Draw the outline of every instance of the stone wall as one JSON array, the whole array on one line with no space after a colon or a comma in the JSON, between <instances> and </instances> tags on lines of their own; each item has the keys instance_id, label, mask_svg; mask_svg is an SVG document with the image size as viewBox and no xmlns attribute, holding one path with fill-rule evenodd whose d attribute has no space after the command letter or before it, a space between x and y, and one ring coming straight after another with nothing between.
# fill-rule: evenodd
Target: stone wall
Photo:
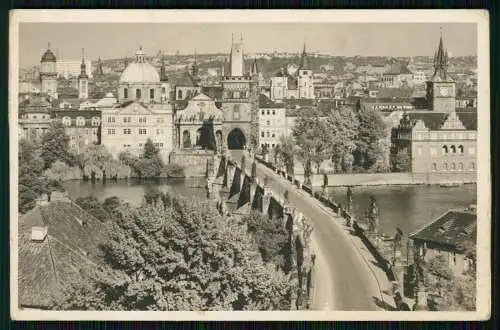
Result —
<instances>
[{"instance_id":1,"label":"stone wall","mask_svg":"<svg viewBox=\"0 0 500 330\"><path fill-rule=\"evenodd\" d=\"M213 151L195 150L174 150L170 156L169 163L174 163L179 164L183 166L185 171L186 177L205 177L207 173L207 164L213 164L214 159L215 155Z\"/></svg>"}]
</instances>

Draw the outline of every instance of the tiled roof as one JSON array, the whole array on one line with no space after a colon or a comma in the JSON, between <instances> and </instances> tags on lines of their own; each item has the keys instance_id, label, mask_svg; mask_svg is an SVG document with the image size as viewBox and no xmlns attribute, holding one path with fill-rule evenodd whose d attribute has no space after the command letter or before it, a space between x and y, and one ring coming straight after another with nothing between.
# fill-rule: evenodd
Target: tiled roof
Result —
<instances>
[{"instance_id":1,"label":"tiled roof","mask_svg":"<svg viewBox=\"0 0 500 330\"><path fill-rule=\"evenodd\" d=\"M459 250L461 245L465 241L476 243L477 223L476 214L474 210L464 209L466 210L450 210L445 214L439 218L418 231L410 235L410 238L424 241L431 242L453 246Z\"/></svg>"},{"instance_id":2,"label":"tiled roof","mask_svg":"<svg viewBox=\"0 0 500 330\"><path fill-rule=\"evenodd\" d=\"M53 305L53 299L60 295L69 284L82 280L91 271L102 264L103 256L100 246L106 240L106 230L102 222L98 220L74 204L68 201L59 200L51 202L47 205L37 206L19 219L19 262L18 266L19 304L26 307L49 308ZM31 227L44 227L48 228L47 236L42 242L31 241Z\"/></svg>"},{"instance_id":3,"label":"tiled roof","mask_svg":"<svg viewBox=\"0 0 500 330\"><path fill-rule=\"evenodd\" d=\"M431 130L439 130L442 126L448 117L450 113L444 113L429 111L424 111L422 112L412 112L408 113L409 119L415 124L418 120L422 120L427 128ZM456 112L458 117L467 130L477 130L477 113L473 112Z\"/></svg>"},{"instance_id":4,"label":"tiled roof","mask_svg":"<svg viewBox=\"0 0 500 330\"><path fill-rule=\"evenodd\" d=\"M258 100L259 104L259 108L283 108L285 107L285 103L281 102L274 102L264 94L260 94Z\"/></svg>"},{"instance_id":5,"label":"tiled roof","mask_svg":"<svg viewBox=\"0 0 500 330\"><path fill-rule=\"evenodd\" d=\"M394 75L405 74L412 74L412 73L408 68L406 65L402 64L391 64L388 69L384 74Z\"/></svg>"},{"instance_id":6,"label":"tiled roof","mask_svg":"<svg viewBox=\"0 0 500 330\"><path fill-rule=\"evenodd\" d=\"M51 104L44 96L38 95L34 95L22 101L19 105L19 112L49 112L51 108Z\"/></svg>"},{"instance_id":7,"label":"tiled roof","mask_svg":"<svg viewBox=\"0 0 500 330\"><path fill-rule=\"evenodd\" d=\"M195 78L186 70L180 79L179 79L175 82L175 86L192 87L198 87L198 84Z\"/></svg>"},{"instance_id":8,"label":"tiled roof","mask_svg":"<svg viewBox=\"0 0 500 330\"><path fill-rule=\"evenodd\" d=\"M213 99L218 100L222 98L223 91L222 87L216 86L206 86L202 87L202 93L212 98Z\"/></svg>"}]
</instances>

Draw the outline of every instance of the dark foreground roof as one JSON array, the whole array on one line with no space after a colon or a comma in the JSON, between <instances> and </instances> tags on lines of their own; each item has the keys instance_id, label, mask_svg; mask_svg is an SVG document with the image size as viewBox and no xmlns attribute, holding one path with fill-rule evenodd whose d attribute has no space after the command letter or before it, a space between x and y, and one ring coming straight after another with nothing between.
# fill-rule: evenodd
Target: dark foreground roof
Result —
<instances>
[{"instance_id":1,"label":"dark foreground roof","mask_svg":"<svg viewBox=\"0 0 500 330\"><path fill-rule=\"evenodd\" d=\"M448 245L454 247L459 251L464 242L468 241L474 244L476 243L477 223L475 210L469 209L465 209L463 210L450 210L445 214L436 220L414 234L410 235L411 239Z\"/></svg>"},{"instance_id":2,"label":"dark foreground roof","mask_svg":"<svg viewBox=\"0 0 500 330\"><path fill-rule=\"evenodd\" d=\"M438 112L428 111L426 112L412 112L408 113L410 120L415 124L418 120L422 120L427 128L431 130L439 130L445 122L449 115L449 113L444 113ZM477 130L477 112L456 112L458 117L464 126L468 130Z\"/></svg>"},{"instance_id":3,"label":"dark foreground roof","mask_svg":"<svg viewBox=\"0 0 500 330\"><path fill-rule=\"evenodd\" d=\"M103 257L100 245L106 240L106 231L104 224L68 200L59 200L43 205L38 205L19 219L19 228L18 293L20 306L36 308L50 308L56 299L61 296L68 285L82 280L100 265ZM30 240L32 227L44 227L47 226L47 234L44 240L40 242Z\"/></svg>"}]
</instances>

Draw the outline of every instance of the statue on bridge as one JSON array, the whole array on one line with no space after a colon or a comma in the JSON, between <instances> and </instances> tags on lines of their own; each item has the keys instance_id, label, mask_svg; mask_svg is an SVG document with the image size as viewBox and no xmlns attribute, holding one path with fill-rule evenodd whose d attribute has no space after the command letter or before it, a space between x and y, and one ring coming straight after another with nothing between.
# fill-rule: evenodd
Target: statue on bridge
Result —
<instances>
[{"instance_id":1,"label":"statue on bridge","mask_svg":"<svg viewBox=\"0 0 500 330\"><path fill-rule=\"evenodd\" d=\"M347 194L346 192L347 199L346 197L347 203L347 212L350 213L352 212L352 191L350 186L347 187Z\"/></svg>"},{"instance_id":2,"label":"statue on bridge","mask_svg":"<svg viewBox=\"0 0 500 330\"><path fill-rule=\"evenodd\" d=\"M368 207L367 216L369 231L372 233L378 233L379 221L378 215L379 217L379 212L378 207L376 203L376 199L372 196L371 198L370 196L370 202Z\"/></svg>"}]
</instances>

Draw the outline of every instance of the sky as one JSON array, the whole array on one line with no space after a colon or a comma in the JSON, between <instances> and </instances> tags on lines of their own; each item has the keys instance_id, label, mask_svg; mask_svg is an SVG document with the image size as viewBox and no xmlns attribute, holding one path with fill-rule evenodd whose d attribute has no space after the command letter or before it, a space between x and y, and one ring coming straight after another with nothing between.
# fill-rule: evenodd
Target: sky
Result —
<instances>
[{"instance_id":1,"label":"sky","mask_svg":"<svg viewBox=\"0 0 500 330\"><path fill-rule=\"evenodd\" d=\"M47 48L48 42L59 59L80 59L83 47L87 59L96 60L99 56L104 59L133 56L140 44L147 55L154 55L162 48L166 54L178 51L182 54L203 53L229 52L233 33L236 40L243 34L245 53L282 51L289 52L300 52L305 41L308 50L340 56L432 56L438 44L440 31L442 31L445 48L454 56L477 55L477 25L472 23L282 23L120 23L19 23L19 64L21 68L39 64L40 58Z\"/></svg>"}]
</instances>

